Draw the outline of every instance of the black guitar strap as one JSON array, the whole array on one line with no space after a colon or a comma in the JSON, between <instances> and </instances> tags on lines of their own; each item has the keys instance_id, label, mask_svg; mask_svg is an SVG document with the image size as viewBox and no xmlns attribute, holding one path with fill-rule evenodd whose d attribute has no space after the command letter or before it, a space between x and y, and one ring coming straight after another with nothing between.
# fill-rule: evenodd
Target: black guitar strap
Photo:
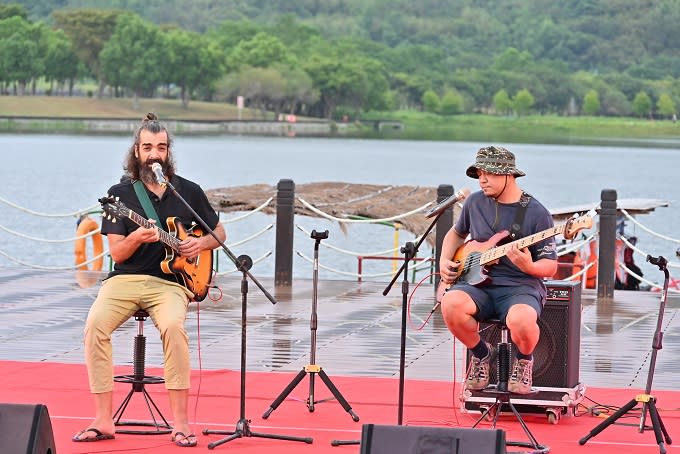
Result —
<instances>
[{"instance_id":1,"label":"black guitar strap","mask_svg":"<svg viewBox=\"0 0 680 454\"><path fill-rule=\"evenodd\" d=\"M148 219L154 219L156 222L156 226L162 229L163 227L159 217L155 210L146 190L141 180L136 180L133 184L134 189Z\"/></svg>"},{"instance_id":2,"label":"black guitar strap","mask_svg":"<svg viewBox=\"0 0 680 454\"><path fill-rule=\"evenodd\" d=\"M510 231L510 237L513 241L519 238L519 233L521 229L525 216L527 209L531 199L531 195L523 191L519 202L519 206L516 211L515 218L511 226Z\"/></svg>"}]
</instances>

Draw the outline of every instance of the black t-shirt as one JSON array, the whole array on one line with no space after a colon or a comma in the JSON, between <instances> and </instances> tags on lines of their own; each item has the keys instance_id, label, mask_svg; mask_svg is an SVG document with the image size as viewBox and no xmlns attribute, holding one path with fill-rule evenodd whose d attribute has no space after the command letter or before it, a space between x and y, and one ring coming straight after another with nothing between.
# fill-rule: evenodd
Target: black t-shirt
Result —
<instances>
[{"instance_id":1,"label":"black t-shirt","mask_svg":"<svg viewBox=\"0 0 680 454\"><path fill-rule=\"evenodd\" d=\"M161 269L160 264L166 257L166 248L162 242L142 244L128 259L121 263L115 263L114 268L108 277L124 274L140 274L151 275L175 282L179 282L174 274L166 274ZM216 226L220 218L210 204L204 192L199 185L176 175L171 178L171 184L188 204L204 221L213 230ZM193 223L200 225L191 212L184 204L171 190L167 189L160 200L156 195L145 188L154 207L160 219L157 225L168 232L166 221L168 217L175 217L186 229L190 229ZM108 194L117 198L128 208L144 218L148 218L134 190L133 181L128 179L111 187ZM102 222L101 233L105 235L110 233L126 236L140 227L128 217L114 221L104 218Z\"/></svg>"}]
</instances>

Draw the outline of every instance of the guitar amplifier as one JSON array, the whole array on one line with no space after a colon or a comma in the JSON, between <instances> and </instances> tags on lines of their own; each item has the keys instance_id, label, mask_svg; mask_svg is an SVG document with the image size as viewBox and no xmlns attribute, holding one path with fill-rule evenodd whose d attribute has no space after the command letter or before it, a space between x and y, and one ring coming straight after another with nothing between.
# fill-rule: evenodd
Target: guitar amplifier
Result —
<instances>
[{"instance_id":1,"label":"guitar amplifier","mask_svg":"<svg viewBox=\"0 0 680 454\"><path fill-rule=\"evenodd\" d=\"M538 391L538 395L524 396L512 395L512 402L540 402L542 406L548 407L549 402L554 401L554 407L570 406L583 397L584 388L579 382L579 369L581 314L581 282L565 281L546 281L547 295L546 302L538 322L540 333L539 341L534 351L533 385ZM500 341L500 330L494 325L480 323L480 336L494 346ZM464 397L465 409L477 409L480 405L474 405L475 400L481 402L487 399L476 400L477 395L482 393L465 391L471 396ZM491 365L490 384L497 384L497 373L495 365ZM516 347L511 343L511 359L515 355ZM467 366L470 361L470 355L468 351Z\"/></svg>"}]
</instances>

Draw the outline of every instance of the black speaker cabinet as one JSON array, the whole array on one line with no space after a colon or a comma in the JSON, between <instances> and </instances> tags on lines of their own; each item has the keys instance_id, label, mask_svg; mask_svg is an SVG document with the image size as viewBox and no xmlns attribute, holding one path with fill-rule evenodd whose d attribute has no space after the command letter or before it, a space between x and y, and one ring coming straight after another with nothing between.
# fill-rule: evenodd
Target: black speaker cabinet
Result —
<instances>
[{"instance_id":1,"label":"black speaker cabinet","mask_svg":"<svg viewBox=\"0 0 680 454\"><path fill-rule=\"evenodd\" d=\"M51 423L46 405L0 404L0 451L4 454L56 454L54 439Z\"/></svg>"},{"instance_id":2,"label":"black speaker cabinet","mask_svg":"<svg viewBox=\"0 0 680 454\"><path fill-rule=\"evenodd\" d=\"M486 429L403 426L364 424L362 428L361 445L360 454L446 454L457 453L464 454L468 453L481 454L506 454L505 432L500 429Z\"/></svg>"},{"instance_id":3,"label":"black speaker cabinet","mask_svg":"<svg viewBox=\"0 0 680 454\"><path fill-rule=\"evenodd\" d=\"M540 330L540 338L534 352L533 387L574 388L579 382L580 329L581 319L581 283L568 281L546 281L547 297L546 302L538 322ZM500 340L500 330L494 325L480 323L481 338L495 346ZM492 366L490 379L491 383L497 383L497 373L496 368ZM511 347L511 359L515 356L516 348L513 343ZM466 367L470 365L470 355L468 351Z\"/></svg>"}]
</instances>

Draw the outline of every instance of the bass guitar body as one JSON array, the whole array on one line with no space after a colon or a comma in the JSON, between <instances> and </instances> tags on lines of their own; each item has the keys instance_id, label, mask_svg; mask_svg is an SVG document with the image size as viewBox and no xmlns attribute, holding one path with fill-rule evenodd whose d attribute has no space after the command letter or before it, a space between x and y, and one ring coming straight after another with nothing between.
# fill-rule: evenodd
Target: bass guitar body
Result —
<instances>
[{"instance_id":1,"label":"bass guitar body","mask_svg":"<svg viewBox=\"0 0 680 454\"><path fill-rule=\"evenodd\" d=\"M488 269L487 265L494 265L498 260L493 261L489 263L482 264L482 254L488 251L498 245L506 242L510 237L508 231L503 231L496 234L486 241L482 242L471 240L459 247L454 254L453 261L460 263L457 271L457 275L453 283L447 283L440 281L436 294L436 300L440 303L444 294L449 287L455 283L467 283L474 286L481 286L490 281L491 279L488 275Z\"/></svg>"},{"instance_id":2,"label":"bass guitar body","mask_svg":"<svg viewBox=\"0 0 680 454\"><path fill-rule=\"evenodd\" d=\"M458 271L458 275L454 282L457 283L467 283L474 286L480 286L490 281L487 265L497 264L497 260L490 263L482 264L482 254L487 251L505 242L509 239L509 232L503 231L496 234L485 242L469 241L465 243L455 252L453 260L460 263Z\"/></svg>"}]
</instances>

